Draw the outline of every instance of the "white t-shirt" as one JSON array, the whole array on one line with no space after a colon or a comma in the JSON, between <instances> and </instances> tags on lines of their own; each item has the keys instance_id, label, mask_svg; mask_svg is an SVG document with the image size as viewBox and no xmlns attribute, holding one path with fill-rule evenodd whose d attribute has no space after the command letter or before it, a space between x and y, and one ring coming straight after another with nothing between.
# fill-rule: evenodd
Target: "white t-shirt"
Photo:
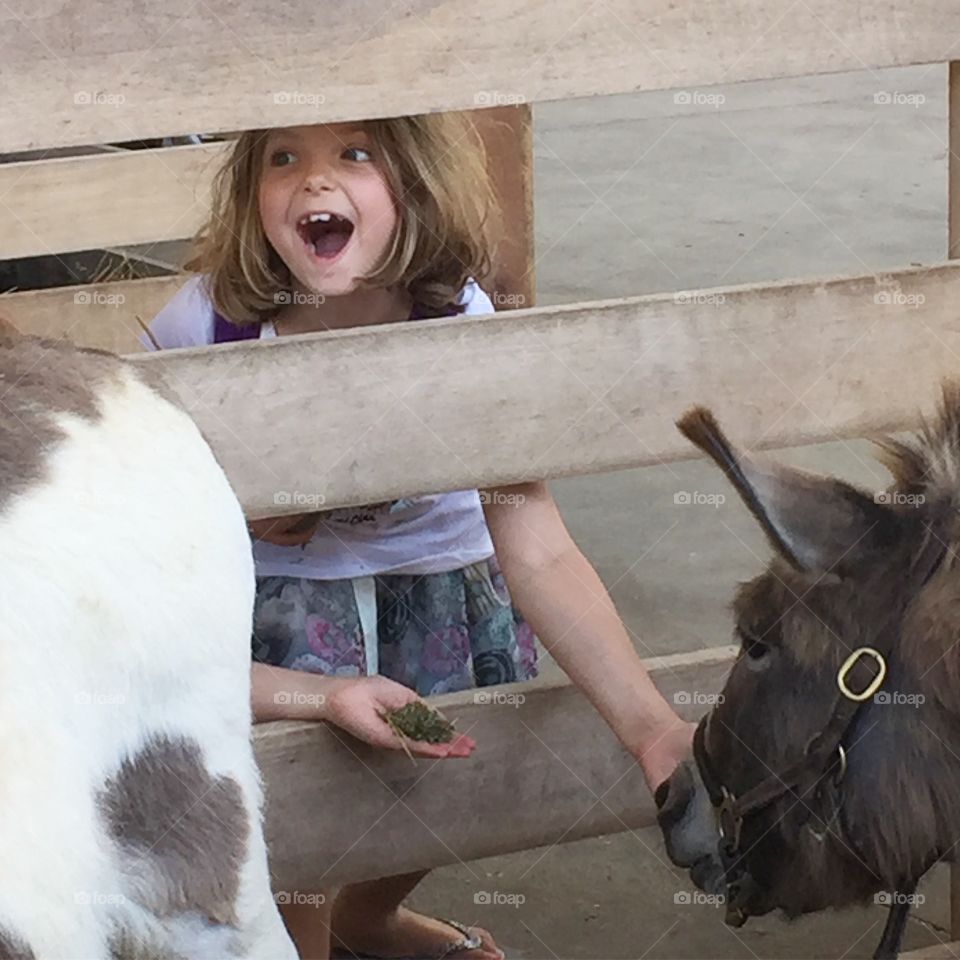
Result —
<instances>
[{"instance_id":1,"label":"white t-shirt","mask_svg":"<svg viewBox=\"0 0 960 960\"><path fill-rule=\"evenodd\" d=\"M477 489L421 496L365 507L336 509L326 513L312 539L302 547L285 547L263 542L253 544L257 576L286 576L325 580L354 578L386 573L405 574L428 574L451 571L491 557L494 552ZM207 346L214 341L214 308L206 292L202 275L188 280L150 324L151 334L162 349ZM457 298L467 314L486 314L495 312L489 298L475 282L469 281ZM261 325L260 339L277 336L272 322ZM157 349L145 335L140 341L147 350Z\"/></svg>"}]
</instances>

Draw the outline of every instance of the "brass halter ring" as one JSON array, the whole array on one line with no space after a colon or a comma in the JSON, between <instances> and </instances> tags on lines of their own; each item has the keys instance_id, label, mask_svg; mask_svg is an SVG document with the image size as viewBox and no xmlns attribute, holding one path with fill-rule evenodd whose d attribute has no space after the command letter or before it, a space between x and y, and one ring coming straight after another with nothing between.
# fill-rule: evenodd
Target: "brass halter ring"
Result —
<instances>
[{"instance_id":1,"label":"brass halter ring","mask_svg":"<svg viewBox=\"0 0 960 960\"><path fill-rule=\"evenodd\" d=\"M839 785L846 773L847 769L847 757L846 752L842 744L838 744L839 768L833 779L834 785Z\"/></svg>"},{"instance_id":2,"label":"brass halter ring","mask_svg":"<svg viewBox=\"0 0 960 960\"><path fill-rule=\"evenodd\" d=\"M736 799L725 786L721 786L722 802L716 811L718 832L722 841L726 843L731 853L739 850L742 818L735 813Z\"/></svg>"},{"instance_id":3,"label":"brass halter ring","mask_svg":"<svg viewBox=\"0 0 960 960\"><path fill-rule=\"evenodd\" d=\"M842 694L849 699L858 702L862 702L870 698L881 686L886 676L887 668L885 659L878 651L871 647L864 646L855 650L849 655L840 668L837 675L837 684ZM859 659L864 654L873 658L879 666L878 673L863 691L855 692L850 689L847 683L847 677Z\"/></svg>"}]
</instances>

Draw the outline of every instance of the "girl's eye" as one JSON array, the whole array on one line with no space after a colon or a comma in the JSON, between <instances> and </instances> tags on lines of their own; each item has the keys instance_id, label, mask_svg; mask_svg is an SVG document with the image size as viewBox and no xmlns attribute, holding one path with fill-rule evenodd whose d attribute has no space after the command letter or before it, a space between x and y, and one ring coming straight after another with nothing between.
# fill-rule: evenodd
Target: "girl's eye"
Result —
<instances>
[{"instance_id":1,"label":"girl's eye","mask_svg":"<svg viewBox=\"0 0 960 960\"><path fill-rule=\"evenodd\" d=\"M296 160L295 154L288 150L277 150L272 153L270 160L270 165L276 167L288 166Z\"/></svg>"},{"instance_id":2,"label":"girl's eye","mask_svg":"<svg viewBox=\"0 0 960 960\"><path fill-rule=\"evenodd\" d=\"M349 147L344 150L343 155L344 158L355 162L368 162L372 161L372 155L368 149L357 147Z\"/></svg>"}]
</instances>

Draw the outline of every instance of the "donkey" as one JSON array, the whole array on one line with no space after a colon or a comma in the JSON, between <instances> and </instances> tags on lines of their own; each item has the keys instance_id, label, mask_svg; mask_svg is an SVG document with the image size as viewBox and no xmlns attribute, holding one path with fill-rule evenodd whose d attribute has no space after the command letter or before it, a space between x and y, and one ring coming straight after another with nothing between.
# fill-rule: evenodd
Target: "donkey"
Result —
<instances>
[{"instance_id":1,"label":"donkey","mask_svg":"<svg viewBox=\"0 0 960 960\"><path fill-rule=\"evenodd\" d=\"M895 481L890 490L871 495L846 483L782 466L731 445L708 410L694 408L677 423L680 430L720 466L773 545L774 555L765 573L739 587L732 607L740 649L717 705L697 726L693 754L655 793L668 855L703 888L724 896L730 925L778 908L788 917L877 899L892 906L876 957L896 957L917 882L935 862L956 857L960 829L960 385L946 385L937 418L908 441L880 440L881 458Z\"/></svg>"},{"instance_id":2,"label":"donkey","mask_svg":"<svg viewBox=\"0 0 960 960\"><path fill-rule=\"evenodd\" d=\"M296 958L271 894L261 819L261 788L250 739L249 656L254 580L246 523L225 476L192 420L135 366L107 353L0 333L0 731L0 860L6 880L0 886L0 958L261 958Z\"/></svg>"}]
</instances>

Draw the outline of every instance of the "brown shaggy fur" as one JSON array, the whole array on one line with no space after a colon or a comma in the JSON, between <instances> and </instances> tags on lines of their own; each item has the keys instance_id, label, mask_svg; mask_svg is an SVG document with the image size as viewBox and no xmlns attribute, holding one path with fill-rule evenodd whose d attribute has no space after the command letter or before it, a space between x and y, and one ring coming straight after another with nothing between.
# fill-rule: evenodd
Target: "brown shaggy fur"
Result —
<instances>
[{"instance_id":1,"label":"brown shaggy fur","mask_svg":"<svg viewBox=\"0 0 960 960\"><path fill-rule=\"evenodd\" d=\"M892 648L883 692L891 702L876 698L864 705L847 741L849 767L841 787L842 817L820 841L808 827L822 831L827 810L821 797L788 795L744 824L743 845L748 868L765 889L749 912L760 913L779 907L791 915L864 900L877 891L901 889L918 879L936 859L954 859L960 838L960 572L957 559L960 526L960 386L947 385L938 418L909 441L882 441L882 459L895 478L889 496L873 495L840 482L761 463L730 446L714 422L697 410L686 416L680 428L718 462L767 533L777 552L766 573L739 588L733 608L742 648L710 725L708 751L729 789L740 794L802 755L805 745L828 723L838 694L835 676L844 660L856 647L878 643ZM822 563L799 562L795 544L814 544Z\"/></svg>"}]
</instances>

